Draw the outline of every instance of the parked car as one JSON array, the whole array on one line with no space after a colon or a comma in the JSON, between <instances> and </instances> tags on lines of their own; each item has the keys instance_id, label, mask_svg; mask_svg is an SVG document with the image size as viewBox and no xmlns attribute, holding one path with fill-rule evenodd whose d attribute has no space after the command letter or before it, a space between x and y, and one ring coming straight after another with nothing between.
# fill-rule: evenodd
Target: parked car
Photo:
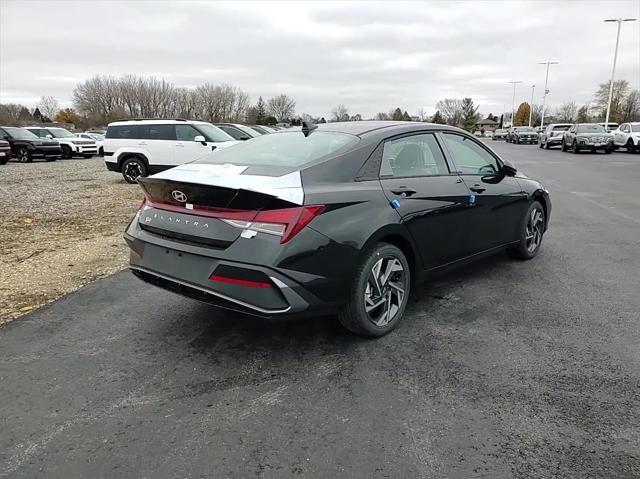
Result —
<instances>
[{"instance_id":1,"label":"parked car","mask_svg":"<svg viewBox=\"0 0 640 479\"><path fill-rule=\"evenodd\" d=\"M548 149L556 145L560 146L565 132L573 125L569 123L556 123L547 125L544 130L541 134L539 138L539 147Z\"/></svg>"},{"instance_id":2,"label":"parked car","mask_svg":"<svg viewBox=\"0 0 640 479\"><path fill-rule=\"evenodd\" d=\"M127 182L136 183L138 178L147 176L199 158L215 149L221 149L238 143L228 134L208 122L167 119L165 120L130 120L113 122L108 125L105 141L103 146L105 164L108 170L121 173Z\"/></svg>"},{"instance_id":3,"label":"parked car","mask_svg":"<svg viewBox=\"0 0 640 479\"><path fill-rule=\"evenodd\" d=\"M276 132L278 129L271 128L263 125L250 125L250 128L261 134L267 134Z\"/></svg>"},{"instance_id":4,"label":"parked car","mask_svg":"<svg viewBox=\"0 0 640 479\"><path fill-rule=\"evenodd\" d=\"M610 154L613 150L613 135L607 132L603 125L596 123L582 123L572 125L564 134L562 141L562 151L566 151L570 149L576 154L583 150L590 150L592 153L602 149L606 154Z\"/></svg>"},{"instance_id":5,"label":"parked car","mask_svg":"<svg viewBox=\"0 0 640 479\"><path fill-rule=\"evenodd\" d=\"M2 140L0 140L0 165L2 165L6 164L11 157L12 156L11 151L11 147L8 141Z\"/></svg>"},{"instance_id":6,"label":"parked car","mask_svg":"<svg viewBox=\"0 0 640 479\"><path fill-rule=\"evenodd\" d=\"M521 127L515 127L511 135L511 142L513 143L520 144L524 143L529 144L536 144L538 141L538 135L532 127L523 126Z\"/></svg>"},{"instance_id":7,"label":"parked car","mask_svg":"<svg viewBox=\"0 0 640 479\"><path fill-rule=\"evenodd\" d=\"M640 122L633 122L629 123L624 123L612 132L614 139L614 147L625 147L628 152L636 152L640 153Z\"/></svg>"},{"instance_id":8,"label":"parked car","mask_svg":"<svg viewBox=\"0 0 640 479\"><path fill-rule=\"evenodd\" d=\"M59 143L62 149L64 158L70 159L75 156L81 156L85 158L89 158L96 155L98 151L95 140L89 139L80 139L73 133L63 128L53 127L26 127L25 129L41 138L45 138L56 139Z\"/></svg>"},{"instance_id":9,"label":"parked car","mask_svg":"<svg viewBox=\"0 0 640 479\"><path fill-rule=\"evenodd\" d=\"M507 130L503 129L496 129L493 134L492 139L495 140L505 140L507 136Z\"/></svg>"},{"instance_id":10,"label":"parked car","mask_svg":"<svg viewBox=\"0 0 640 479\"><path fill-rule=\"evenodd\" d=\"M101 134L93 132L86 132L84 133L77 133L76 135L77 137L91 140L95 141L97 147L97 151L99 156L104 156L104 151L103 147L105 136Z\"/></svg>"},{"instance_id":11,"label":"parked car","mask_svg":"<svg viewBox=\"0 0 640 479\"><path fill-rule=\"evenodd\" d=\"M607 123L603 122L599 124L605 127L608 132L611 132L619 128L619 124L614 122L611 122Z\"/></svg>"},{"instance_id":12,"label":"parked car","mask_svg":"<svg viewBox=\"0 0 640 479\"><path fill-rule=\"evenodd\" d=\"M235 140L244 141L254 138L260 135L260 134L251 128L247 126L239 124L227 123L215 123L214 125L235 139Z\"/></svg>"},{"instance_id":13,"label":"parked car","mask_svg":"<svg viewBox=\"0 0 640 479\"><path fill-rule=\"evenodd\" d=\"M48 161L53 161L62 157L63 153L58 141L46 138L40 138L29 131L21 128L0 126L0 139L8 142L11 148L12 156L21 162L30 162L34 159L38 158L42 158Z\"/></svg>"},{"instance_id":14,"label":"parked car","mask_svg":"<svg viewBox=\"0 0 640 479\"><path fill-rule=\"evenodd\" d=\"M538 252L549 221L551 205L548 192L541 183L522 174L483 143L459 128L415 122L358 121L312 125L272 135L264 135L139 181L145 195L144 203L126 230L125 239L131 249L130 268L135 275L151 284L225 308L265 317L277 317L337 311L341 324L357 334L380 337L393 329L402 318L412 288L421 279L447 265L459 264L470 258L505 249L520 259L532 259Z\"/></svg>"}]
</instances>

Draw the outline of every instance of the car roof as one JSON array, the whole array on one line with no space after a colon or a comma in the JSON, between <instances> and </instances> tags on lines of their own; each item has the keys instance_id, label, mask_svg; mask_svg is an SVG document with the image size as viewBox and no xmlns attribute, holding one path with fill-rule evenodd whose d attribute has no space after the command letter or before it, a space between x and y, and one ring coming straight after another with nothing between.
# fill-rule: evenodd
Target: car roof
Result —
<instances>
[{"instance_id":1,"label":"car roof","mask_svg":"<svg viewBox=\"0 0 640 479\"><path fill-rule=\"evenodd\" d=\"M362 120L364 121L342 122L334 122L318 124L318 130L322 131L346 133L357 136L361 136L375 132L381 132L391 130L405 131L439 129L449 129L453 131L460 131L459 129L440 124L436 124L423 122L399 121L378 121Z\"/></svg>"},{"instance_id":2,"label":"car roof","mask_svg":"<svg viewBox=\"0 0 640 479\"><path fill-rule=\"evenodd\" d=\"M114 126L134 124L208 124L208 122L179 119L131 119L129 120L120 120L109 123L108 126Z\"/></svg>"}]
</instances>

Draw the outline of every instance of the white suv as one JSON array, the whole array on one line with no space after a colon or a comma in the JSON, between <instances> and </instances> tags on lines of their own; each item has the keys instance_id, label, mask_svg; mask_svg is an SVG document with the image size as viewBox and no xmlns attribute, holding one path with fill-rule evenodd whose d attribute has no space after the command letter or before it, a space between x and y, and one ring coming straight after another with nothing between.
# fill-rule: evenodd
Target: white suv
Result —
<instances>
[{"instance_id":1,"label":"white suv","mask_svg":"<svg viewBox=\"0 0 640 479\"><path fill-rule=\"evenodd\" d=\"M41 138L48 138L57 140L62 148L64 158L70 159L74 156L81 156L89 158L98 154L98 148L95 139L85 139L79 138L73 133L63 128L55 127L26 127L26 129Z\"/></svg>"},{"instance_id":2,"label":"white suv","mask_svg":"<svg viewBox=\"0 0 640 479\"><path fill-rule=\"evenodd\" d=\"M630 123L623 123L616 130L612 131L614 138L614 147L626 147L628 152L640 152L640 122L632 122Z\"/></svg>"},{"instance_id":3,"label":"white suv","mask_svg":"<svg viewBox=\"0 0 640 479\"><path fill-rule=\"evenodd\" d=\"M239 143L226 133L209 123L179 119L159 120L132 120L112 122L108 126L103 146L105 163L108 170L122 173L125 180L130 183L136 183L139 176L144 177L197 159L217 148L223 148Z\"/></svg>"}]
</instances>

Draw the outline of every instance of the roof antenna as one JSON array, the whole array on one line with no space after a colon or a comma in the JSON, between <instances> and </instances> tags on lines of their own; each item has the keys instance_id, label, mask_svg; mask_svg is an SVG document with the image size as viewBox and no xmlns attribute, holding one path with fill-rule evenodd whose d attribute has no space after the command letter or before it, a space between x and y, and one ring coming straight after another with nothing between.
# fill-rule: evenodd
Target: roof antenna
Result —
<instances>
[{"instance_id":1,"label":"roof antenna","mask_svg":"<svg viewBox=\"0 0 640 479\"><path fill-rule=\"evenodd\" d=\"M305 137L308 137L311 132L316 129L318 128L318 126L312 122L303 121L302 124L302 131Z\"/></svg>"}]
</instances>

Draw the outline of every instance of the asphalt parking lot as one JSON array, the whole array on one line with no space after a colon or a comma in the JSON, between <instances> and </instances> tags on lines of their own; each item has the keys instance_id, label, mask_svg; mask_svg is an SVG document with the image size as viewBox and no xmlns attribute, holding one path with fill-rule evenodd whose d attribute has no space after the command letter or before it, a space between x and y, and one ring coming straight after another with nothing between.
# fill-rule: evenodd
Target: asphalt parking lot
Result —
<instances>
[{"instance_id":1,"label":"asphalt parking lot","mask_svg":"<svg viewBox=\"0 0 640 479\"><path fill-rule=\"evenodd\" d=\"M398 331L378 340L362 340L343 331L333 319L271 323L226 313L148 286L125 271L96 282L0 329L0 477L335 477L362 478L515 477L640 478L640 254L640 156L623 153L574 155L530 146L488 143L528 174L544 178L554 203L551 225L538 258L524 264L499 255L420 286Z\"/></svg>"}]
</instances>

